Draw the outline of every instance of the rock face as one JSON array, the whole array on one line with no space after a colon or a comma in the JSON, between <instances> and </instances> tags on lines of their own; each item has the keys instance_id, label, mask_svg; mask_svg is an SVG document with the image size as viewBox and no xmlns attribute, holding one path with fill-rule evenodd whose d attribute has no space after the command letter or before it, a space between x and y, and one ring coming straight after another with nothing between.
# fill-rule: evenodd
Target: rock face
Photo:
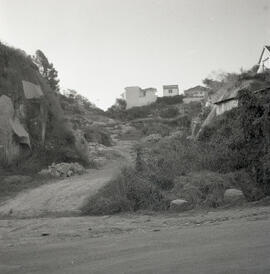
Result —
<instances>
[{"instance_id":1,"label":"rock face","mask_svg":"<svg viewBox=\"0 0 270 274\"><path fill-rule=\"evenodd\" d=\"M170 202L170 210L174 211L181 212L185 211L189 209L189 204L186 200L182 199L176 199Z\"/></svg>"},{"instance_id":2,"label":"rock face","mask_svg":"<svg viewBox=\"0 0 270 274\"><path fill-rule=\"evenodd\" d=\"M30 148L30 139L28 134L21 123L15 113L14 107L11 99L5 95L0 96L0 161L4 163L10 163L20 155L21 149L20 144L25 144ZM13 138L15 134L16 138Z\"/></svg>"},{"instance_id":3,"label":"rock face","mask_svg":"<svg viewBox=\"0 0 270 274\"><path fill-rule=\"evenodd\" d=\"M231 188L232 189L227 189L224 194L224 201L225 203L229 203L244 202L245 200L245 199L244 195L242 191L237 189Z\"/></svg>"},{"instance_id":4,"label":"rock face","mask_svg":"<svg viewBox=\"0 0 270 274\"><path fill-rule=\"evenodd\" d=\"M14 113L14 109L13 104L10 98L4 95L0 97L0 161L4 163L10 163L13 159L17 157L19 153L19 148L18 146L13 140L12 128L10 124L10 120L12 120Z\"/></svg>"}]
</instances>

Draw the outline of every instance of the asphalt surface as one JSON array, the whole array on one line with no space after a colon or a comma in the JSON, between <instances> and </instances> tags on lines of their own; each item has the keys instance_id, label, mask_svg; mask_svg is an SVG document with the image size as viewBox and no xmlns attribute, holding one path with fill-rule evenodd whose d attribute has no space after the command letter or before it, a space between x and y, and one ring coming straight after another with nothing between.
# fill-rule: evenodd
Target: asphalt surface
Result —
<instances>
[{"instance_id":1,"label":"asphalt surface","mask_svg":"<svg viewBox=\"0 0 270 274\"><path fill-rule=\"evenodd\" d=\"M29 243L21 245L0 248L0 273L45 273L58 273L65 274L72 273L76 274L83 273L209 273L270 273L270 219L261 219L253 220L237 220L202 226L198 226L161 229L150 231L142 231L102 237L52 243Z\"/></svg>"}]
</instances>

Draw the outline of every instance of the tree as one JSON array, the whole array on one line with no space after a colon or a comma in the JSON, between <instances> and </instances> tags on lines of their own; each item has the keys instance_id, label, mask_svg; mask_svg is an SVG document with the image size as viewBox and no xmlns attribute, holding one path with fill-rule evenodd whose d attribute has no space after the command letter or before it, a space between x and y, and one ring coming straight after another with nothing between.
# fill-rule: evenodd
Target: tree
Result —
<instances>
[{"instance_id":1,"label":"tree","mask_svg":"<svg viewBox=\"0 0 270 274\"><path fill-rule=\"evenodd\" d=\"M33 59L34 63L38 66L39 71L41 74L48 82L53 91L58 92L59 92L59 84L58 73L54 67L52 63L50 63L45 55L41 50L37 50L35 56L34 54Z\"/></svg>"},{"instance_id":2,"label":"tree","mask_svg":"<svg viewBox=\"0 0 270 274\"><path fill-rule=\"evenodd\" d=\"M126 107L127 105L125 100L120 98L117 98L115 103L106 111L107 113L111 118L123 120L126 116Z\"/></svg>"}]
</instances>

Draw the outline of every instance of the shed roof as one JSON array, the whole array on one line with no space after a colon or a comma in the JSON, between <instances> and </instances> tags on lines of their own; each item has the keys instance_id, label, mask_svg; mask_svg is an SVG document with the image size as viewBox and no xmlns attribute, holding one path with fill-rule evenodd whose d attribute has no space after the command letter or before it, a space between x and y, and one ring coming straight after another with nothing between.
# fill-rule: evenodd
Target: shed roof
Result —
<instances>
[{"instance_id":1,"label":"shed roof","mask_svg":"<svg viewBox=\"0 0 270 274\"><path fill-rule=\"evenodd\" d=\"M152 87L148 88L142 89L147 92L147 91L156 92L157 92L157 89Z\"/></svg>"},{"instance_id":2,"label":"shed roof","mask_svg":"<svg viewBox=\"0 0 270 274\"><path fill-rule=\"evenodd\" d=\"M246 80L244 81L236 87L228 87L227 85L227 89L226 91L226 87L221 88L225 91L223 94L215 103L216 104L221 104L221 103L235 99L237 99L240 91L244 89L248 89L253 92L256 93L258 93L269 89L269 86L261 85L262 84L254 80Z\"/></svg>"},{"instance_id":3,"label":"shed roof","mask_svg":"<svg viewBox=\"0 0 270 274\"><path fill-rule=\"evenodd\" d=\"M215 103L215 104L219 104L230 100L236 99L238 96L239 91L250 87L251 83L253 82L252 80L248 80L241 83L237 86L233 86L235 85L234 81L233 83L229 83L220 89L219 92L219 93L223 94L219 98Z\"/></svg>"},{"instance_id":4,"label":"shed roof","mask_svg":"<svg viewBox=\"0 0 270 274\"><path fill-rule=\"evenodd\" d=\"M199 85L196 86L191 88L190 88L184 91L185 92L190 92L196 90L208 91L209 89L203 86Z\"/></svg>"}]
</instances>

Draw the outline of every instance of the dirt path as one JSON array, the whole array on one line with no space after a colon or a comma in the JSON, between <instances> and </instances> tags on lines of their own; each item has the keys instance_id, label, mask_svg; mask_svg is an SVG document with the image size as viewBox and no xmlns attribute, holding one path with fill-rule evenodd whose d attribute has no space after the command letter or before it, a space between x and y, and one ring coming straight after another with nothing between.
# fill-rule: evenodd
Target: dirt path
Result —
<instances>
[{"instance_id":1,"label":"dirt path","mask_svg":"<svg viewBox=\"0 0 270 274\"><path fill-rule=\"evenodd\" d=\"M86 174L79 176L70 177L57 182L47 184L18 194L16 197L6 201L0 208L0 215L16 217L22 218L23 217L53 216L62 216L75 215L80 213L79 209L82 205L87 197L96 193L98 189L99 189L110 180L123 164L125 164L131 161L130 151L134 142L130 141L121 141L113 148L120 152L123 157L116 160L112 160L99 170L88 170Z\"/></svg>"},{"instance_id":2,"label":"dirt path","mask_svg":"<svg viewBox=\"0 0 270 274\"><path fill-rule=\"evenodd\" d=\"M61 273L166 273L270 273L270 263L269 259L270 245L270 206L220 210L209 212L190 212L186 214L148 215L132 215L93 217L74 217L15 220L0 220L0 273Z\"/></svg>"}]
</instances>

